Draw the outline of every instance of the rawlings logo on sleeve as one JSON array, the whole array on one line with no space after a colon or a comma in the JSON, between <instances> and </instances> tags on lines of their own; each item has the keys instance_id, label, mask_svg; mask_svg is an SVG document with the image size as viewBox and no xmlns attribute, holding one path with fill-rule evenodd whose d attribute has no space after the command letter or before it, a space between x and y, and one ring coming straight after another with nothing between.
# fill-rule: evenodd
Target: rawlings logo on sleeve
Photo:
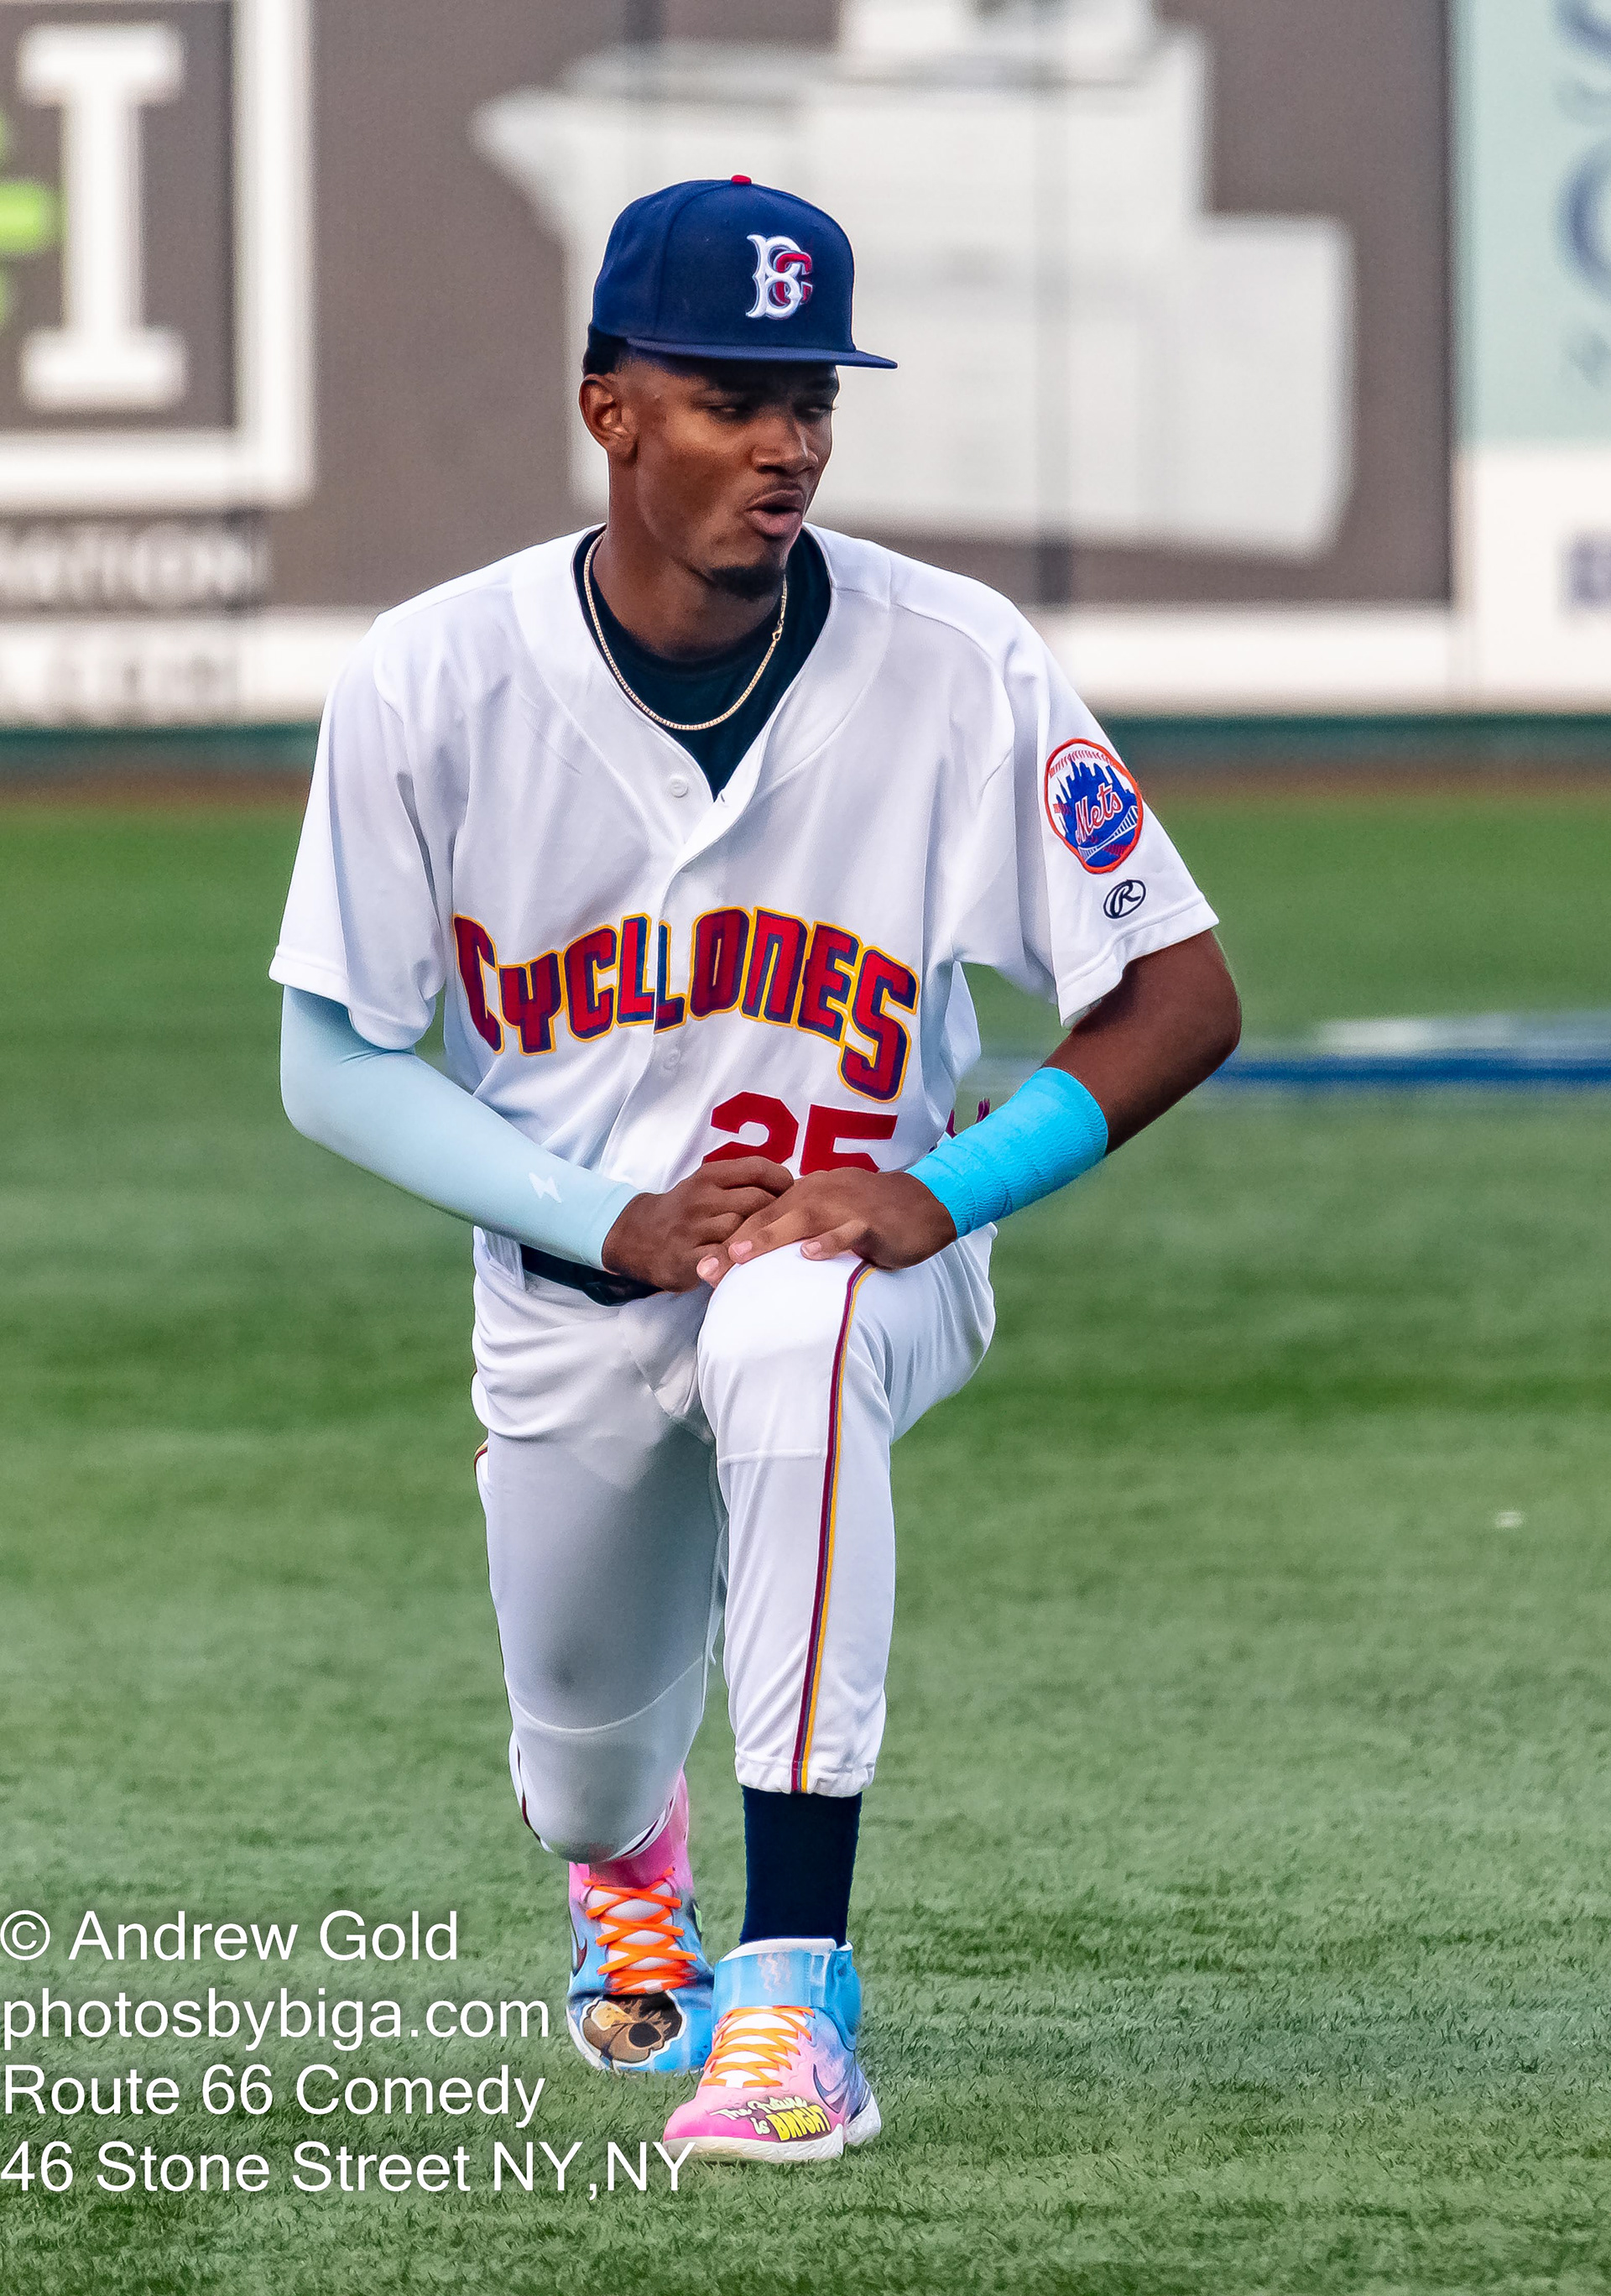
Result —
<instances>
[{"instance_id":1,"label":"rawlings logo on sleeve","mask_svg":"<svg viewBox=\"0 0 1611 2296\"><path fill-rule=\"evenodd\" d=\"M1101 744L1084 738L1063 743L1050 758L1045 769L1044 800L1047 818L1057 835L1089 873L1105 875L1118 867L1134 849L1142 829L1143 808L1140 792L1124 767Z\"/></svg>"}]
</instances>

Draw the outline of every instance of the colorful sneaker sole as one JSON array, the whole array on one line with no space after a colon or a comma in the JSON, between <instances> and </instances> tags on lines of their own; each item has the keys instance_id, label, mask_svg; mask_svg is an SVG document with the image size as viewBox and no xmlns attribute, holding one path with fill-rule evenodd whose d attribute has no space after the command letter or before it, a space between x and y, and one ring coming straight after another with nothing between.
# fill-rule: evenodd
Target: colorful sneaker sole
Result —
<instances>
[{"instance_id":1,"label":"colorful sneaker sole","mask_svg":"<svg viewBox=\"0 0 1611 2296\"><path fill-rule=\"evenodd\" d=\"M882 2124L876 2101L870 2089L865 2105L847 2121L821 2137L779 2142L774 2139L707 2135L689 2140L691 2157L704 2159L740 2159L758 2161L779 2166L802 2165L838 2159L845 2151L866 2144L880 2133Z\"/></svg>"}]
</instances>

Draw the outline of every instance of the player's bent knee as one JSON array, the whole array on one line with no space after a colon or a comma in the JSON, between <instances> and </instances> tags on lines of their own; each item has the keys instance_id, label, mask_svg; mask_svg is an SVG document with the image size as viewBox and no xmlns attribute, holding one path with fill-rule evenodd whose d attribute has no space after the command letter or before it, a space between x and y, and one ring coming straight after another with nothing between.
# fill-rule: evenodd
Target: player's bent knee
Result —
<instances>
[{"instance_id":1,"label":"player's bent knee","mask_svg":"<svg viewBox=\"0 0 1611 2296\"><path fill-rule=\"evenodd\" d=\"M617 1730L550 1734L517 1727L510 1740L510 1775L524 1822L546 1849L572 1862L594 1864L609 1859L637 1841L659 1819L672 1799L686 1749L681 1742L645 1748L629 1723Z\"/></svg>"},{"instance_id":2,"label":"player's bent knee","mask_svg":"<svg viewBox=\"0 0 1611 2296\"><path fill-rule=\"evenodd\" d=\"M629 1799L590 1790L589 1781L549 1779L535 1791L529 1780L519 1792L523 1820L545 1849L575 1863L597 1864L618 1855L626 1846L638 1841L663 1811L675 1788L675 1775L663 1793L657 1785Z\"/></svg>"},{"instance_id":3,"label":"player's bent knee","mask_svg":"<svg viewBox=\"0 0 1611 2296\"><path fill-rule=\"evenodd\" d=\"M701 1384L757 1378L771 1383L797 1377L813 1379L831 1365L843 1321L846 1284L855 1263L844 1259L832 1262L806 1262L794 1248L787 1247L729 1274L716 1290L701 1330L699 1351Z\"/></svg>"},{"instance_id":4,"label":"player's bent knee","mask_svg":"<svg viewBox=\"0 0 1611 2296\"><path fill-rule=\"evenodd\" d=\"M571 1864L594 1866L605 1864L622 1853L626 1847L639 1838L645 1829L640 1828L631 1831L612 1830L607 1833L590 1833L562 1824L533 1826L543 1849Z\"/></svg>"}]
</instances>

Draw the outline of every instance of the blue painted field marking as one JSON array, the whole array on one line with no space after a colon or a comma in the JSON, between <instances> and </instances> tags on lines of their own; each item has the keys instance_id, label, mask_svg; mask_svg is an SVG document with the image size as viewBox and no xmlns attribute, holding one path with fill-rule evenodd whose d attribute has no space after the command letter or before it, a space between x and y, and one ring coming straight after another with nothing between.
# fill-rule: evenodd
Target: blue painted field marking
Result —
<instances>
[{"instance_id":1,"label":"blue painted field marking","mask_svg":"<svg viewBox=\"0 0 1611 2296\"><path fill-rule=\"evenodd\" d=\"M1405 1017L1326 1023L1298 1038L1246 1043L1201 1090L1212 1096L1239 1091L1299 1093L1459 1089L1507 1092L1611 1089L1611 1012ZM986 1091L998 1106L1040 1063L1030 1055L986 1055L966 1078L967 1095Z\"/></svg>"}]
</instances>

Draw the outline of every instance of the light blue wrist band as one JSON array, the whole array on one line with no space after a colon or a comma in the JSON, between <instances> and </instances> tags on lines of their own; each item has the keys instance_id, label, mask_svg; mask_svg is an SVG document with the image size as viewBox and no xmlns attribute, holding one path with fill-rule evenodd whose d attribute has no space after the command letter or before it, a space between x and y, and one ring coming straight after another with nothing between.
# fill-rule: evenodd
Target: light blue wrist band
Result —
<instances>
[{"instance_id":1,"label":"light blue wrist band","mask_svg":"<svg viewBox=\"0 0 1611 2296\"><path fill-rule=\"evenodd\" d=\"M1108 1148L1108 1127L1099 1103L1084 1085L1064 1070L1042 1067L1000 1109L959 1136L945 1138L910 1170L950 1213L961 1238L1061 1188L1101 1160Z\"/></svg>"}]
</instances>

